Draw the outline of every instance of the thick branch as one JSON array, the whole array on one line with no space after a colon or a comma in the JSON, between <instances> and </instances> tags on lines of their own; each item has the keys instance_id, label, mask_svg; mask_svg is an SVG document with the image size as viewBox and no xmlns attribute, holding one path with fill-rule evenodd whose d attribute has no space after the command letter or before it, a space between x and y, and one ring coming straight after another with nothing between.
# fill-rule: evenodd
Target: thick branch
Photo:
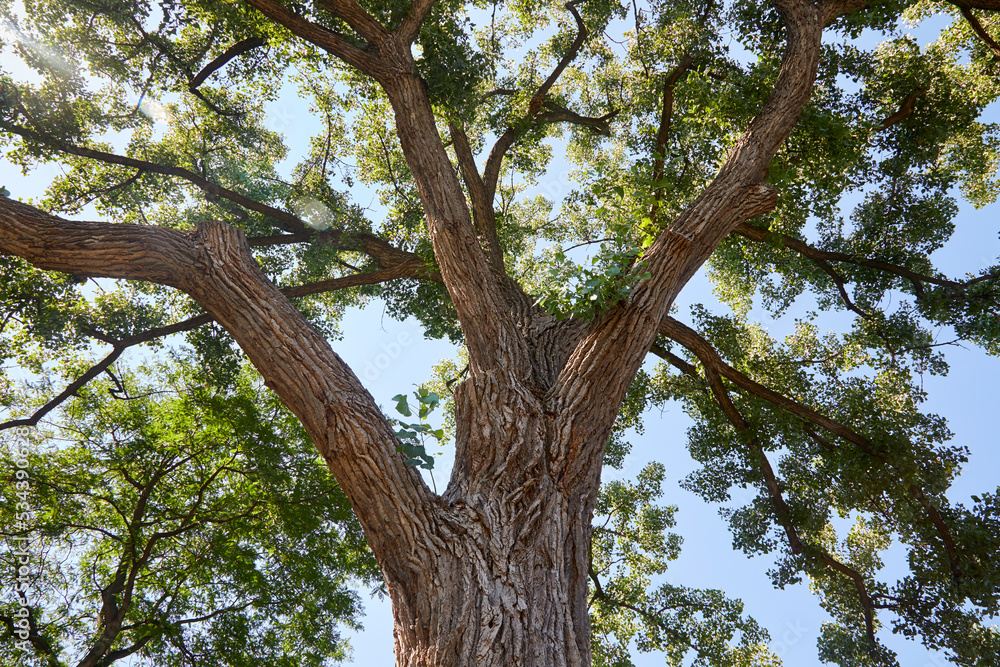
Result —
<instances>
[{"instance_id":1,"label":"thick branch","mask_svg":"<svg viewBox=\"0 0 1000 667\"><path fill-rule=\"evenodd\" d=\"M962 15L969 24L973 31L987 46L995 56L1000 57L1000 45L990 35L975 16L972 13L969 7L956 3L959 7Z\"/></svg>"},{"instance_id":2,"label":"thick branch","mask_svg":"<svg viewBox=\"0 0 1000 667\"><path fill-rule=\"evenodd\" d=\"M366 41L377 46L390 35L389 31L363 8L352 0L316 0L315 5L343 20Z\"/></svg>"},{"instance_id":3,"label":"thick branch","mask_svg":"<svg viewBox=\"0 0 1000 667\"><path fill-rule=\"evenodd\" d=\"M259 10L263 15L286 28L294 34L321 48L361 71L371 75L380 68L380 62L372 55L358 48L336 32L313 23L301 16L290 11L282 4L273 0L243 0L248 4Z\"/></svg>"},{"instance_id":4,"label":"thick branch","mask_svg":"<svg viewBox=\"0 0 1000 667\"><path fill-rule=\"evenodd\" d=\"M505 272L502 252L497 234L495 213L493 207L493 195L489 193L475 163L475 159L464 128L455 122L451 122L448 127L462 176L472 205L473 221L480 244L495 271L501 275Z\"/></svg>"},{"instance_id":5,"label":"thick branch","mask_svg":"<svg viewBox=\"0 0 1000 667\"><path fill-rule=\"evenodd\" d=\"M426 83L415 73L412 58L407 51L397 54L399 68L396 73L380 81L392 104L401 145L419 193L436 259L466 338L471 371L502 369L504 373L520 380L527 380L533 373L526 346L510 315L511 308L504 290L505 276L497 275L480 244L460 182L438 132L434 113L427 95Z\"/></svg>"},{"instance_id":6,"label":"thick branch","mask_svg":"<svg viewBox=\"0 0 1000 667\"><path fill-rule=\"evenodd\" d=\"M434 0L414 0L409 13L404 18L396 32L399 38L405 45L409 46L416 38L423 23L430 11L434 3Z\"/></svg>"},{"instance_id":7,"label":"thick branch","mask_svg":"<svg viewBox=\"0 0 1000 667\"><path fill-rule=\"evenodd\" d=\"M267 39L263 37L256 37L243 40L233 45L222 54L209 63L188 82L188 86L191 91L197 88L210 76L235 58L251 50L267 44Z\"/></svg>"},{"instance_id":8,"label":"thick branch","mask_svg":"<svg viewBox=\"0 0 1000 667\"><path fill-rule=\"evenodd\" d=\"M550 100L546 100L543 104L543 110L536 117L536 121L548 123L565 122L588 128L596 134L607 137L612 136L609 121L619 114L619 110L614 110L599 117L585 117Z\"/></svg>"},{"instance_id":9,"label":"thick branch","mask_svg":"<svg viewBox=\"0 0 1000 667\"><path fill-rule=\"evenodd\" d=\"M0 254L19 256L41 269L113 278L150 281L175 287L189 294L232 335L270 386L302 423L355 508L382 565L400 562L392 543L408 542L427 530L433 498L418 474L405 466L395 450L397 439L376 403L319 332L312 327L256 266L242 233L218 221L205 222L189 235L163 228L63 220L6 198L0 198Z\"/></svg>"}]
</instances>

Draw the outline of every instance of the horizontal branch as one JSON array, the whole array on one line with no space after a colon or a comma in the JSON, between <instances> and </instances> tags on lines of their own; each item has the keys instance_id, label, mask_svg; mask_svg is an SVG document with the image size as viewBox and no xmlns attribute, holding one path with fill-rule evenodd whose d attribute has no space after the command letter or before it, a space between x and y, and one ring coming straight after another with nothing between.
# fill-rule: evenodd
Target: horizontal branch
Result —
<instances>
[{"instance_id":1,"label":"horizontal branch","mask_svg":"<svg viewBox=\"0 0 1000 667\"><path fill-rule=\"evenodd\" d=\"M927 92L927 88L918 88L907 96L900 105L899 109L893 114L886 118L875 130L877 132L883 131L897 124L912 114L917 100L922 95Z\"/></svg>"},{"instance_id":2,"label":"horizontal branch","mask_svg":"<svg viewBox=\"0 0 1000 667\"><path fill-rule=\"evenodd\" d=\"M262 214L277 220L283 228L292 233L306 232L311 229L298 217L290 213L262 203L212 182L186 168L170 165L163 165L148 161L66 143L50 135L15 124L4 124L6 129L22 137L67 154L95 160L107 164L130 167L145 172L184 179L208 194L225 199L245 208Z\"/></svg>"},{"instance_id":3,"label":"horizontal branch","mask_svg":"<svg viewBox=\"0 0 1000 667\"><path fill-rule=\"evenodd\" d=\"M0 423L0 430L24 426L33 427L50 412L74 395L88 383L107 370L127 349L178 333L189 331L214 321L213 317L207 314L201 314L170 325L155 328L120 340L114 340L96 331L84 331L89 335L112 346L112 352L73 381L59 394L29 416ZM301 285L282 288L281 292L287 297L295 298L359 286L376 284L402 278L414 278L410 266L401 265L389 269L340 277Z\"/></svg>"},{"instance_id":4,"label":"horizontal branch","mask_svg":"<svg viewBox=\"0 0 1000 667\"><path fill-rule=\"evenodd\" d=\"M957 289L963 289L976 282L982 282L982 277L964 282L919 273L898 265L878 260L873 260L846 253L821 250L789 235L764 229L745 223L737 227L734 231L741 236L754 241L767 243L773 240L779 241L781 245L796 252L809 259L819 261L833 261L852 264L880 270L906 279L911 282L918 293L922 292L921 282Z\"/></svg>"}]
</instances>

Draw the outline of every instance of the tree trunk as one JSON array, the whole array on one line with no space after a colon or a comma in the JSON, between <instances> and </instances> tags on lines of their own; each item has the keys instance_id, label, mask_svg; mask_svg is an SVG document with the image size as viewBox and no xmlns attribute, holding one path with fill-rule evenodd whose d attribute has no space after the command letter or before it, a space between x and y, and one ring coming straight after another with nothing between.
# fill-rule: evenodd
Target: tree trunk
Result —
<instances>
[{"instance_id":1,"label":"tree trunk","mask_svg":"<svg viewBox=\"0 0 1000 667\"><path fill-rule=\"evenodd\" d=\"M409 667L475 665L585 666L591 663L589 610L587 604L591 521L598 480L587 480L586 488L564 486L561 468L552 456L567 449L553 444L558 417L541 409L542 402L532 393L483 376L467 380L456 392L456 459L449 487L440 500L442 508L429 538L407 546L406 553L382 554L380 558L394 609L396 665Z\"/></svg>"},{"instance_id":2,"label":"tree trunk","mask_svg":"<svg viewBox=\"0 0 1000 667\"><path fill-rule=\"evenodd\" d=\"M537 492L512 501L502 491L483 499L484 505L456 505L446 527L459 539L433 541L410 556L421 576L386 568L386 581L393 605L396 662L399 667L478 665L585 666L590 664L590 625L586 602L589 521L580 521L580 513L590 511L580 502L559 494L543 495L545 484L539 484Z\"/></svg>"},{"instance_id":3,"label":"tree trunk","mask_svg":"<svg viewBox=\"0 0 1000 667\"><path fill-rule=\"evenodd\" d=\"M443 495L412 510L419 528L391 544L382 543L375 549L392 601L397 666L466 665L582 666L591 664L588 577L591 520L599 482L598 476L567 476L566 452L592 447L594 443L561 442L567 414L546 408L545 394L504 372L481 372L460 383L455 389L456 447L451 480ZM607 432L593 432L590 438L606 442Z\"/></svg>"}]
</instances>

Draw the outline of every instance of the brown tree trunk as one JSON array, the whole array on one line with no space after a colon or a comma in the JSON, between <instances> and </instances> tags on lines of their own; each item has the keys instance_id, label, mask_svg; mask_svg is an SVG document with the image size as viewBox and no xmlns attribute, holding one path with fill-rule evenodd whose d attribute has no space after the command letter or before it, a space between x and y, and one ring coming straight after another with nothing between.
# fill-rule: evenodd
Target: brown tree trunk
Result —
<instances>
[{"instance_id":1,"label":"brown tree trunk","mask_svg":"<svg viewBox=\"0 0 1000 667\"><path fill-rule=\"evenodd\" d=\"M477 665L585 666L590 664L590 625L586 602L590 507L579 499L551 492L551 484L541 481L516 499L502 489L476 499L476 504L456 503L443 521L441 539L424 544L411 555L413 566L400 571L391 567L384 568L393 608L396 662L399 667Z\"/></svg>"},{"instance_id":2,"label":"brown tree trunk","mask_svg":"<svg viewBox=\"0 0 1000 667\"><path fill-rule=\"evenodd\" d=\"M488 373L469 378L456 389L456 456L451 479L427 534L397 552L379 554L393 606L397 666L515 665L587 666L591 663L589 610L587 605L590 525L599 479L590 476L583 484L568 485L559 453L586 447L556 443L562 418L548 410L538 392ZM594 433L595 438L606 440L607 433Z\"/></svg>"}]
</instances>

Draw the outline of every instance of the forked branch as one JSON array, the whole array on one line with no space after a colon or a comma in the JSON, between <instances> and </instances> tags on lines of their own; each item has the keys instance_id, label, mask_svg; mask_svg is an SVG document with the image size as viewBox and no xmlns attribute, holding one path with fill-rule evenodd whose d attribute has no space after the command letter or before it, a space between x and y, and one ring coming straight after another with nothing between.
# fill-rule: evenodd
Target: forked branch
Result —
<instances>
[{"instance_id":1,"label":"forked branch","mask_svg":"<svg viewBox=\"0 0 1000 667\"><path fill-rule=\"evenodd\" d=\"M883 464L891 466L892 462L867 438L848 427L800 403L756 382L724 362L716 350L694 330L670 317L665 317L659 332L681 344L696 355L705 367L711 366L721 375L742 389L810 422L849 442ZM908 494L921 505L945 548L954 581L961 579L960 558L950 529L934 506L926 496L919 484L910 475L901 479Z\"/></svg>"}]
</instances>

